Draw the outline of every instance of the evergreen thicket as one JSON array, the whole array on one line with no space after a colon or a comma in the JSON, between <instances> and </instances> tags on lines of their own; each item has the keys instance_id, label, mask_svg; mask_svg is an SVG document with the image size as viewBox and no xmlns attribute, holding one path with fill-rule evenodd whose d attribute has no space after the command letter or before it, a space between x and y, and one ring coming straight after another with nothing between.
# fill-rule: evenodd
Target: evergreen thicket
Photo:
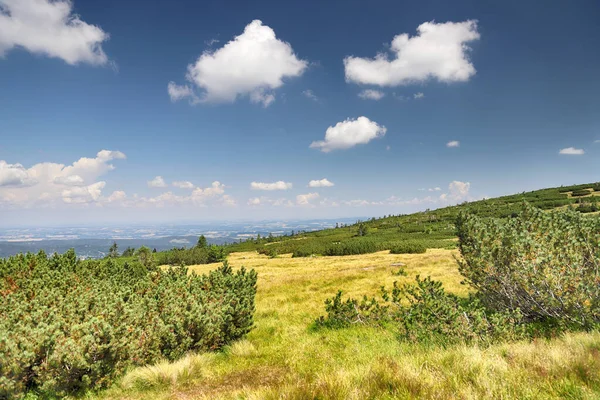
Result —
<instances>
[{"instance_id":1,"label":"evergreen thicket","mask_svg":"<svg viewBox=\"0 0 600 400\"><path fill-rule=\"evenodd\" d=\"M107 387L130 367L150 364L162 359L175 360L191 350L216 350L248 333L252 329L257 276L255 272L242 269L235 272L226 264L207 275L188 274L187 269L182 267L159 269L148 263L119 263L111 258L100 261L79 261L72 250L62 255L22 254L0 261L0 398L18 397L28 390L41 393L42 397L61 396L89 389Z\"/></svg>"},{"instance_id":2,"label":"evergreen thicket","mask_svg":"<svg viewBox=\"0 0 600 400\"><path fill-rule=\"evenodd\" d=\"M415 284L400 286L395 283L390 294L382 287L382 301L364 298L360 301L353 299L342 300L342 291L325 303L326 315L316 320L317 327L344 328L357 323L393 326L403 338L413 341L432 341L445 344L456 341L489 343L496 341L550 334L566 330L586 330L598 328L600 321L600 218L585 216L568 208L548 213L526 203L521 206L521 212L505 219L485 218L466 212L460 214L456 223L461 258L457 260L461 274L475 291L468 299L462 299L446 292L440 282L417 276Z\"/></svg>"}]
</instances>

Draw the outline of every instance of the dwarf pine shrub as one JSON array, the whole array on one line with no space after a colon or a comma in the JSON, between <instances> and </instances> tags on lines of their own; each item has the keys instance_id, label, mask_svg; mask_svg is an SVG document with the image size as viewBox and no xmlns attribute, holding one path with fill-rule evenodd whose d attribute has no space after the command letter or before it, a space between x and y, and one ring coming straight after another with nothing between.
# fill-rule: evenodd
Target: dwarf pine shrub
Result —
<instances>
[{"instance_id":1,"label":"dwarf pine shrub","mask_svg":"<svg viewBox=\"0 0 600 400\"><path fill-rule=\"evenodd\" d=\"M361 301L352 298L342 301L342 291L338 291L335 297L330 299L326 299L325 304L326 317L321 316L315 321L317 326L332 328L343 328L351 326L355 324L378 324L386 321L389 316L389 306L383 305L374 298L367 298L365 295Z\"/></svg>"},{"instance_id":2,"label":"dwarf pine shrub","mask_svg":"<svg viewBox=\"0 0 600 400\"><path fill-rule=\"evenodd\" d=\"M518 311L508 312L489 312L476 298L462 299L445 291L441 282L433 280L429 277L422 279L417 275L415 283L399 286L396 282L390 294L382 288L382 301L365 297L360 301L352 298L343 301L341 291L334 297L325 301L326 315L318 318L315 322L315 326L336 329L349 327L355 324L374 325L390 325L395 327L401 339L413 342L443 344L459 342L475 342L486 344L499 340L508 340L524 337L526 331L521 323L522 318Z\"/></svg>"},{"instance_id":3,"label":"dwarf pine shrub","mask_svg":"<svg viewBox=\"0 0 600 400\"><path fill-rule=\"evenodd\" d=\"M524 332L520 324L521 318L519 311L509 312L489 312L475 299L461 299L456 296L445 291L441 282L432 280L429 276L422 280L418 275L415 284L400 288L395 285L392 294L392 301L400 307L397 316L401 326L401 335L410 341L445 343L458 341L488 343L501 339L512 339L521 337ZM407 300L408 306L401 306L401 300Z\"/></svg>"},{"instance_id":4,"label":"dwarf pine shrub","mask_svg":"<svg viewBox=\"0 0 600 400\"><path fill-rule=\"evenodd\" d=\"M391 247L390 252L392 254L421 254L426 252L427 248L424 244L419 242L413 241L406 241L404 242L400 242Z\"/></svg>"},{"instance_id":5,"label":"dwarf pine shrub","mask_svg":"<svg viewBox=\"0 0 600 400\"><path fill-rule=\"evenodd\" d=\"M45 253L19 255L0 261L0 398L18 397L30 388L50 396L59 396L109 385L129 367L153 363L162 359L175 360L191 350L215 350L245 335L252 329L257 276L255 272L242 269L234 273L226 263L220 268L205 275L188 274L187 268L179 267L163 270L136 263L122 265L111 259L100 261L79 261L72 250L62 255L47 257Z\"/></svg>"},{"instance_id":6,"label":"dwarf pine shrub","mask_svg":"<svg viewBox=\"0 0 600 400\"><path fill-rule=\"evenodd\" d=\"M213 245L208 245L200 240L201 244L191 248L176 248L156 253L156 264L161 265L193 265L213 263L219 262L225 260L225 251L223 246Z\"/></svg>"},{"instance_id":7,"label":"dwarf pine shrub","mask_svg":"<svg viewBox=\"0 0 600 400\"><path fill-rule=\"evenodd\" d=\"M459 261L459 269L469 284L477 290L479 299L489 308L499 311L520 310L524 317L533 321L550 321L582 328L588 327L600 321L600 218L587 217L570 209L546 212L525 204L521 212L509 220L485 219L462 213L457 222L459 246L462 257Z\"/></svg>"}]
</instances>

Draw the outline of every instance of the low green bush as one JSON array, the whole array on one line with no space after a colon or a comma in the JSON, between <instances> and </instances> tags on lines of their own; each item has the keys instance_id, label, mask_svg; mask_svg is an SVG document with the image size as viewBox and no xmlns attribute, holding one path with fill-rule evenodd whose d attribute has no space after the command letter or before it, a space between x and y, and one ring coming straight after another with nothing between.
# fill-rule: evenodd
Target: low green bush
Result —
<instances>
[{"instance_id":1,"label":"low green bush","mask_svg":"<svg viewBox=\"0 0 600 400\"><path fill-rule=\"evenodd\" d=\"M591 191L586 189L582 189L580 190L576 190L571 193L571 197L577 197L590 195Z\"/></svg>"},{"instance_id":2,"label":"low green bush","mask_svg":"<svg viewBox=\"0 0 600 400\"><path fill-rule=\"evenodd\" d=\"M401 335L411 341L442 343L457 342L470 342L491 343L495 341L521 338L525 332L521 323L521 316L518 311L506 312L490 312L480 305L476 299L461 299L454 295L445 292L441 282L432 280L428 277L422 280L417 275L415 285L407 285L400 289L394 288L392 301L398 305L403 299L409 303L406 307L399 306L398 318L401 326Z\"/></svg>"},{"instance_id":3,"label":"low green bush","mask_svg":"<svg viewBox=\"0 0 600 400\"><path fill-rule=\"evenodd\" d=\"M325 301L325 309L327 316L320 316L315 322L317 326L337 329L351 326L358 323L365 324L380 324L388 320L389 316L389 306L383 305L374 298L369 299L365 296L361 301L352 298L342 301L342 291L338 291L336 296Z\"/></svg>"},{"instance_id":4,"label":"low green bush","mask_svg":"<svg viewBox=\"0 0 600 400\"><path fill-rule=\"evenodd\" d=\"M595 203L584 203L586 204L582 204L575 208L576 211L582 213L590 213L599 211L599 206Z\"/></svg>"},{"instance_id":5,"label":"low green bush","mask_svg":"<svg viewBox=\"0 0 600 400\"><path fill-rule=\"evenodd\" d=\"M225 258L225 250L223 246L211 245L204 246L197 246L190 248L176 248L169 250L159 252L155 254L155 260L158 265L193 265L214 263L223 261Z\"/></svg>"},{"instance_id":6,"label":"low green bush","mask_svg":"<svg viewBox=\"0 0 600 400\"><path fill-rule=\"evenodd\" d=\"M378 243L372 240L364 239L356 239L332 244L325 248L323 255L328 256L338 256L355 255L372 253L380 250Z\"/></svg>"},{"instance_id":7,"label":"low green bush","mask_svg":"<svg viewBox=\"0 0 600 400\"><path fill-rule=\"evenodd\" d=\"M477 296L487 307L499 311L512 311L517 309L530 321L547 321L582 328L590 327L600 321L600 219L587 217L570 209L546 212L526 204L516 217L507 220L485 219L467 214L461 214L457 222L459 246L462 257L459 261L459 270L471 286L477 290Z\"/></svg>"},{"instance_id":8,"label":"low green bush","mask_svg":"<svg viewBox=\"0 0 600 400\"><path fill-rule=\"evenodd\" d=\"M45 253L19 255L0 261L0 398L14 398L31 389L42 393L42 397L60 396L108 386L129 367L153 363L161 359L174 360L191 350L216 350L248 333L253 325L254 301L256 290L256 272L242 269L234 273L227 264L207 275L188 274L186 267L176 267L163 270L137 263L118 264L114 259L99 261L79 261L72 250L62 255L47 257Z\"/></svg>"},{"instance_id":9,"label":"low green bush","mask_svg":"<svg viewBox=\"0 0 600 400\"><path fill-rule=\"evenodd\" d=\"M423 280L418 275L414 284L399 286L395 283L392 292L388 293L382 287L382 300L364 298L360 301L351 298L344 301L340 290L334 298L326 299L325 306L326 316L319 317L315 322L316 327L339 329L357 324L374 325L390 325L396 329L400 338L407 341L446 344L458 342L475 342L487 344L500 340L509 340L525 337L526 332L519 312L491 312L481 305L476 298L461 299L444 291L441 282L432 280L428 277Z\"/></svg>"},{"instance_id":10,"label":"low green bush","mask_svg":"<svg viewBox=\"0 0 600 400\"><path fill-rule=\"evenodd\" d=\"M391 246L390 253L393 254L421 254L426 252L427 248L424 244L418 242L410 241L400 242L392 247Z\"/></svg>"}]
</instances>

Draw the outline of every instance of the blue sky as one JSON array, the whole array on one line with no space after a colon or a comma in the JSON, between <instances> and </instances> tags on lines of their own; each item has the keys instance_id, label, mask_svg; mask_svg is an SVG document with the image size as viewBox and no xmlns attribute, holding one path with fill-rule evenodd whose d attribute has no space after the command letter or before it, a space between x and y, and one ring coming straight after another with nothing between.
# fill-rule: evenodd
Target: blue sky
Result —
<instances>
[{"instance_id":1,"label":"blue sky","mask_svg":"<svg viewBox=\"0 0 600 400\"><path fill-rule=\"evenodd\" d=\"M562 184L597 181L600 168L600 82L599 77L600 3L591 0L568 3L561 1L534 2L428 1L416 2L376 1L281 2L203 1L97 1L0 0L0 218L6 225L123 222L170 222L239 219L338 217L401 213Z\"/></svg>"}]
</instances>

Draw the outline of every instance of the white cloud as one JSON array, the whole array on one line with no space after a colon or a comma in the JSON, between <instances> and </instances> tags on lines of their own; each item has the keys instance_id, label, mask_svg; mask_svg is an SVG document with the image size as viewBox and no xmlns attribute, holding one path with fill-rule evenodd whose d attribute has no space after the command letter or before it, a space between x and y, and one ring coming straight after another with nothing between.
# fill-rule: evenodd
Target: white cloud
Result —
<instances>
[{"instance_id":1,"label":"white cloud","mask_svg":"<svg viewBox=\"0 0 600 400\"><path fill-rule=\"evenodd\" d=\"M296 196L296 204L300 206L312 206L314 205L310 202L320 197L318 193L308 193L306 194L301 194Z\"/></svg>"},{"instance_id":2,"label":"white cloud","mask_svg":"<svg viewBox=\"0 0 600 400\"><path fill-rule=\"evenodd\" d=\"M569 148L564 148L559 151L559 154L566 155L581 155L585 154L585 151L582 149L577 149L573 147L567 147Z\"/></svg>"},{"instance_id":3,"label":"white cloud","mask_svg":"<svg viewBox=\"0 0 600 400\"><path fill-rule=\"evenodd\" d=\"M174 181L173 183L172 181L172 186L183 189L193 189L194 187L193 183L192 183L188 181Z\"/></svg>"},{"instance_id":4,"label":"white cloud","mask_svg":"<svg viewBox=\"0 0 600 400\"><path fill-rule=\"evenodd\" d=\"M177 205L205 206L209 203L214 204L219 204L227 206L231 206L235 205L235 200L230 196L225 194L225 185L215 180L209 187L205 188L198 187L194 189L190 195L182 196L177 195L169 191L161 194L157 196L148 198L144 197L133 200L132 205L140 207L151 205L152 206L163 207Z\"/></svg>"},{"instance_id":5,"label":"white cloud","mask_svg":"<svg viewBox=\"0 0 600 400\"><path fill-rule=\"evenodd\" d=\"M308 186L311 187L330 187L334 186L334 183L330 182L328 179L324 178L320 180L312 180L310 181Z\"/></svg>"},{"instance_id":6,"label":"white cloud","mask_svg":"<svg viewBox=\"0 0 600 400\"><path fill-rule=\"evenodd\" d=\"M288 199L284 198L272 199L268 197L262 196L260 197L248 198L247 204L252 207L255 207L268 205L276 207L292 207L296 205Z\"/></svg>"},{"instance_id":7,"label":"white cloud","mask_svg":"<svg viewBox=\"0 0 600 400\"><path fill-rule=\"evenodd\" d=\"M479 39L476 20L468 20L463 22L448 22L444 23L426 22L417 27L417 36L410 37L405 33L395 36L391 44L390 50L394 55L391 61L386 53L380 53L373 59L349 56L344 59L346 81L361 84L370 84L382 86L390 86L403 85L435 79L442 82L468 81L476 72L468 57L469 48L466 43Z\"/></svg>"},{"instance_id":8,"label":"white cloud","mask_svg":"<svg viewBox=\"0 0 600 400\"><path fill-rule=\"evenodd\" d=\"M72 203L80 203L96 201L99 197L104 185L97 182L97 178L115 168L110 162L113 160L126 158L122 152L116 151L102 150L93 158L83 157L69 165L47 162L39 163L27 168L20 164L10 164L0 159L0 199L20 207L30 207L36 205L44 205L55 204L62 201Z\"/></svg>"},{"instance_id":9,"label":"white cloud","mask_svg":"<svg viewBox=\"0 0 600 400\"><path fill-rule=\"evenodd\" d=\"M314 101L317 102L319 101L319 98L315 95L313 91L309 89L305 90L302 93L305 97Z\"/></svg>"},{"instance_id":10,"label":"white cloud","mask_svg":"<svg viewBox=\"0 0 600 400\"><path fill-rule=\"evenodd\" d=\"M201 207L212 205L230 207L236 205L235 198L225 193L225 185L216 180L206 188L196 187L185 181L180 181L182 187L194 190L186 196L180 196L168 191L153 197L141 197L136 194L129 196L122 190L113 191L109 196L103 196L102 192L107 182L96 180L99 176L114 169L111 160L125 158L125 153L103 150L98 152L96 158L83 157L69 166L47 162L36 164L27 169L20 164L9 164L5 161L0 160L0 181L4 183L0 188L0 206L7 206L13 208L50 207L55 208L60 206L79 207L86 207L90 205L112 207L161 207L172 206ZM164 180L160 176L149 182L158 183L159 187L166 187Z\"/></svg>"},{"instance_id":11,"label":"white cloud","mask_svg":"<svg viewBox=\"0 0 600 400\"><path fill-rule=\"evenodd\" d=\"M94 202L99 200L101 196L101 192L104 187L106 183L103 181L86 186L81 186L75 187L68 189L63 190L61 194L62 198L65 203L73 203L77 204Z\"/></svg>"},{"instance_id":12,"label":"white cloud","mask_svg":"<svg viewBox=\"0 0 600 400\"><path fill-rule=\"evenodd\" d=\"M250 102L257 104L262 104L265 109L274 102L275 98L274 94L267 91L263 88L258 88L250 93Z\"/></svg>"},{"instance_id":13,"label":"white cloud","mask_svg":"<svg viewBox=\"0 0 600 400\"><path fill-rule=\"evenodd\" d=\"M69 186L80 186L84 185L84 181L82 177L78 175L72 175L68 176L62 176L56 177L54 181L55 183L64 185Z\"/></svg>"},{"instance_id":14,"label":"white cloud","mask_svg":"<svg viewBox=\"0 0 600 400\"><path fill-rule=\"evenodd\" d=\"M373 204L369 201L361 199L354 199L356 200L342 201L342 204L352 207L359 207L372 205Z\"/></svg>"},{"instance_id":15,"label":"white cloud","mask_svg":"<svg viewBox=\"0 0 600 400\"><path fill-rule=\"evenodd\" d=\"M338 201L327 198L325 198L319 202L319 205L325 207L340 207L340 203Z\"/></svg>"},{"instance_id":16,"label":"white cloud","mask_svg":"<svg viewBox=\"0 0 600 400\"><path fill-rule=\"evenodd\" d=\"M108 59L102 48L102 43L108 39L109 35L100 28L82 21L78 15L72 13L73 5L71 1L63 0L0 0L0 57L13 48L20 47L30 52L56 58L60 58L69 64L87 63L95 65L107 65Z\"/></svg>"},{"instance_id":17,"label":"white cloud","mask_svg":"<svg viewBox=\"0 0 600 400\"><path fill-rule=\"evenodd\" d=\"M425 97L424 93L420 92L413 94L413 98L416 99L421 99Z\"/></svg>"},{"instance_id":18,"label":"white cloud","mask_svg":"<svg viewBox=\"0 0 600 400\"><path fill-rule=\"evenodd\" d=\"M460 147L460 142L455 140L449 142L445 145L449 148L455 148Z\"/></svg>"},{"instance_id":19,"label":"white cloud","mask_svg":"<svg viewBox=\"0 0 600 400\"><path fill-rule=\"evenodd\" d=\"M456 202L466 200L469 198L470 184L469 182L454 181L449 184L448 189L448 194L445 193L440 196L440 200L445 201L454 201Z\"/></svg>"},{"instance_id":20,"label":"white cloud","mask_svg":"<svg viewBox=\"0 0 600 400\"><path fill-rule=\"evenodd\" d=\"M124 201L125 200L127 196L125 192L123 191L115 191L107 198L107 202L111 203L115 203Z\"/></svg>"},{"instance_id":21,"label":"white cloud","mask_svg":"<svg viewBox=\"0 0 600 400\"><path fill-rule=\"evenodd\" d=\"M164 180L161 176L156 176L155 178L147 182L148 187L153 188L163 188L167 186L166 182Z\"/></svg>"},{"instance_id":22,"label":"white cloud","mask_svg":"<svg viewBox=\"0 0 600 400\"><path fill-rule=\"evenodd\" d=\"M273 91L283 85L284 79L301 76L308 66L307 62L296 57L290 44L277 38L273 29L265 25L259 20L254 20L244 28L244 32L220 48L214 51L207 50L199 57L195 63L188 66L187 79L198 87L202 92L198 101L216 103L233 102L239 97L248 96L252 102L262 104L265 108L275 100Z\"/></svg>"},{"instance_id":23,"label":"white cloud","mask_svg":"<svg viewBox=\"0 0 600 400\"><path fill-rule=\"evenodd\" d=\"M261 205L261 198L257 197L253 198L249 198L247 204L250 206L256 206Z\"/></svg>"},{"instance_id":24,"label":"white cloud","mask_svg":"<svg viewBox=\"0 0 600 400\"><path fill-rule=\"evenodd\" d=\"M370 89L366 89L362 91L357 95L362 99L369 100L378 100L382 99L385 95L385 93L381 91Z\"/></svg>"},{"instance_id":25,"label":"white cloud","mask_svg":"<svg viewBox=\"0 0 600 400\"><path fill-rule=\"evenodd\" d=\"M170 98L173 103L182 99L189 98L190 104L197 104L199 101L198 97L194 93L192 88L187 85L178 85L174 82L168 82L168 93Z\"/></svg>"},{"instance_id":26,"label":"white cloud","mask_svg":"<svg viewBox=\"0 0 600 400\"><path fill-rule=\"evenodd\" d=\"M211 186L203 189L199 187L194 190L191 195L192 201L196 203L205 203L206 199L218 196L224 194L225 185L217 181L213 181Z\"/></svg>"},{"instance_id":27,"label":"white cloud","mask_svg":"<svg viewBox=\"0 0 600 400\"><path fill-rule=\"evenodd\" d=\"M220 204L224 206L230 207L234 207L237 206L237 202L232 196L225 194L221 197L220 202Z\"/></svg>"},{"instance_id":28,"label":"white cloud","mask_svg":"<svg viewBox=\"0 0 600 400\"><path fill-rule=\"evenodd\" d=\"M431 192L435 191L439 191L443 190L439 187L434 187L436 188L429 188L428 191Z\"/></svg>"},{"instance_id":29,"label":"white cloud","mask_svg":"<svg viewBox=\"0 0 600 400\"><path fill-rule=\"evenodd\" d=\"M35 179L30 176L28 170L24 168L22 164L7 164L4 160L0 160L0 187L7 186L29 186L36 183Z\"/></svg>"},{"instance_id":30,"label":"white cloud","mask_svg":"<svg viewBox=\"0 0 600 400\"><path fill-rule=\"evenodd\" d=\"M251 184L251 189L256 190L263 190L267 191L280 190L287 190L292 188L292 183L282 181L278 181L273 183L253 182Z\"/></svg>"},{"instance_id":31,"label":"white cloud","mask_svg":"<svg viewBox=\"0 0 600 400\"><path fill-rule=\"evenodd\" d=\"M383 137L387 133L387 128L376 123L363 116L356 119L348 119L338 123L334 126L330 126L326 131L324 141L316 141L311 144L309 148L316 148L326 153L338 149L347 149L360 144L365 144L374 139Z\"/></svg>"}]
</instances>

